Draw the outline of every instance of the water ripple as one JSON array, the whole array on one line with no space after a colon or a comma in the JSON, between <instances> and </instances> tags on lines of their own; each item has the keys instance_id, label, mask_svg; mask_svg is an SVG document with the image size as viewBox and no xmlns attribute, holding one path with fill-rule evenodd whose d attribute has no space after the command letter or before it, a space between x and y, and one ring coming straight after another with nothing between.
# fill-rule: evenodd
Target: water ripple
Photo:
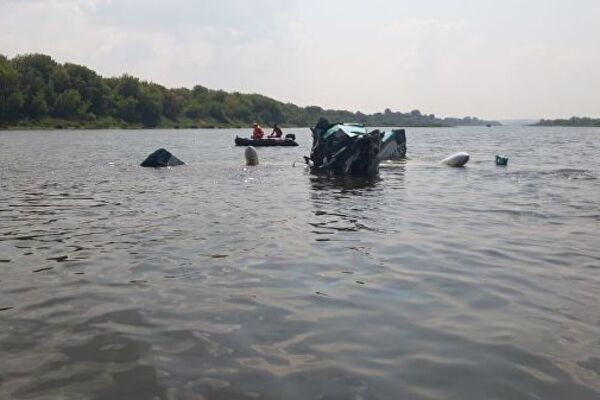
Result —
<instances>
[{"instance_id":1,"label":"water ripple","mask_svg":"<svg viewBox=\"0 0 600 400\"><path fill-rule=\"evenodd\" d=\"M600 399L600 257L597 240L600 192L595 130L568 130L569 142L562 130L528 128L450 129L410 129L408 160L383 164L378 180L317 179L292 163L309 151L309 131L297 130L300 148L259 149L260 166L245 167L242 150L229 143L238 131L196 131L2 132L3 160L0 171L0 398L15 399L197 399L315 398L330 399ZM165 146L188 163L185 167L151 171L136 166L149 152ZM473 162L460 171L439 165L439 161L453 151L469 150ZM506 169L494 166L495 153L509 154L512 160ZM557 144L563 146L561 160L551 157ZM69 160L57 166L55 159Z\"/></svg>"}]
</instances>

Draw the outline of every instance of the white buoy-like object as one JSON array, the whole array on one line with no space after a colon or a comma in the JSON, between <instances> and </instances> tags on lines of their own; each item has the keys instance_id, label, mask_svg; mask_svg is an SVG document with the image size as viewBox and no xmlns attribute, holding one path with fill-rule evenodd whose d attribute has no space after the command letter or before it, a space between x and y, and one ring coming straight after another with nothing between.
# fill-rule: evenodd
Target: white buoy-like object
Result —
<instances>
[{"instance_id":1,"label":"white buoy-like object","mask_svg":"<svg viewBox=\"0 0 600 400\"><path fill-rule=\"evenodd\" d=\"M258 154L256 150L253 146L248 146L250 147L246 147L245 152L246 164L250 166L254 166L259 164Z\"/></svg>"},{"instance_id":2,"label":"white buoy-like object","mask_svg":"<svg viewBox=\"0 0 600 400\"><path fill-rule=\"evenodd\" d=\"M463 152L459 152L448 157L441 161L441 163L451 167L463 167L469 161L470 157L469 153Z\"/></svg>"}]
</instances>

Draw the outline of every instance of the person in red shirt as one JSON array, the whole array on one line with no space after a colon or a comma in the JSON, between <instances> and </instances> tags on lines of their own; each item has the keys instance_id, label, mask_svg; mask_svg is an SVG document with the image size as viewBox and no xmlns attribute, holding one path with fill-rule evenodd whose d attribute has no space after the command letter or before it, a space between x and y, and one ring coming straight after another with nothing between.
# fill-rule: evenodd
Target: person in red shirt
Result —
<instances>
[{"instance_id":1,"label":"person in red shirt","mask_svg":"<svg viewBox=\"0 0 600 400\"><path fill-rule=\"evenodd\" d=\"M262 128L256 123L254 123L253 126L253 130L252 139L262 139L264 135L264 132Z\"/></svg>"},{"instance_id":2,"label":"person in red shirt","mask_svg":"<svg viewBox=\"0 0 600 400\"><path fill-rule=\"evenodd\" d=\"M273 127L273 131L269 137L270 138L282 138L283 134L283 133L280 127L276 124L274 124Z\"/></svg>"}]
</instances>

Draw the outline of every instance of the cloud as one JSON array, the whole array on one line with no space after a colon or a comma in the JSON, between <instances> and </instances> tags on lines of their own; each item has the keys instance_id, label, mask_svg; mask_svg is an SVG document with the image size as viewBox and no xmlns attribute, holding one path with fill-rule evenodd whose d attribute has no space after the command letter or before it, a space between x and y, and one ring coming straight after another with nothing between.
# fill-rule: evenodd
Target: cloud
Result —
<instances>
[{"instance_id":1,"label":"cloud","mask_svg":"<svg viewBox=\"0 0 600 400\"><path fill-rule=\"evenodd\" d=\"M214 88L262 93L285 101L372 112L389 108L406 111L415 108L440 115L517 116L544 116L597 113L596 104L600 103L600 92L589 89L600 84L600 29L595 22L600 16L600 3L581 0L589 6L576 9L555 1L550 8L537 0L528 3L482 1L465 7L464 0L430 0L420 3L386 0L169 0L0 0L0 52L9 56L32 52L48 53L58 60L84 64L107 76L119 75L125 72L172 87L199 84Z\"/></svg>"},{"instance_id":2,"label":"cloud","mask_svg":"<svg viewBox=\"0 0 600 400\"><path fill-rule=\"evenodd\" d=\"M139 75L143 78L175 86L193 84L192 78L202 78L202 72L211 74L211 70L216 71L225 67L223 61L233 62L227 54L238 54L246 57L234 63L238 65L252 65L251 55L239 50L244 47L254 48L259 54L269 39L265 28L251 29L251 19L242 11L249 6L235 8L235 12L224 18L228 24L211 17L210 6L219 7L216 1L208 1L201 3L186 1L172 1L171 7L164 7L164 2L149 1L141 8L139 2L128 1L92 0L79 1L71 0L27 0L0 3L0 23L6 30L4 35L0 36L0 50L14 56L19 53L38 52L47 53L62 61L71 61L83 63L99 69L101 73L111 75L127 72ZM274 2L261 0L263 7L273 6ZM271 24L269 29L281 29L281 26Z\"/></svg>"},{"instance_id":3,"label":"cloud","mask_svg":"<svg viewBox=\"0 0 600 400\"><path fill-rule=\"evenodd\" d=\"M458 21L451 21L443 22L437 19L429 18L420 19L412 18L406 18L389 24L387 28L388 32L405 35L407 34L411 35L437 34L446 35L453 33L463 32L467 29L467 24L464 20Z\"/></svg>"}]
</instances>

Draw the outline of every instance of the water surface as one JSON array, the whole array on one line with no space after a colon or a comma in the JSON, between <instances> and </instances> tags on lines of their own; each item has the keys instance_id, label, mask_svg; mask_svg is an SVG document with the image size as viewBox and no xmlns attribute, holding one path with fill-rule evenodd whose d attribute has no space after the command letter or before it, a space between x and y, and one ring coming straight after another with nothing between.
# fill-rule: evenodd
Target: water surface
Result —
<instances>
[{"instance_id":1,"label":"water surface","mask_svg":"<svg viewBox=\"0 0 600 400\"><path fill-rule=\"evenodd\" d=\"M600 134L599 129L494 127L494 128L408 129L408 160L383 166L379 179L368 181L334 181L312 178L299 163L310 144L308 130L296 130L300 148L259 148L260 166L244 167L243 149L232 146L236 130L0 132L0 399L600 399ZM158 147L166 147L188 165L160 170L138 168L137 164ZM470 151L472 158L466 169L441 167L437 161L457 151ZM496 167L493 162L495 153L510 155L509 167Z\"/></svg>"}]
</instances>

